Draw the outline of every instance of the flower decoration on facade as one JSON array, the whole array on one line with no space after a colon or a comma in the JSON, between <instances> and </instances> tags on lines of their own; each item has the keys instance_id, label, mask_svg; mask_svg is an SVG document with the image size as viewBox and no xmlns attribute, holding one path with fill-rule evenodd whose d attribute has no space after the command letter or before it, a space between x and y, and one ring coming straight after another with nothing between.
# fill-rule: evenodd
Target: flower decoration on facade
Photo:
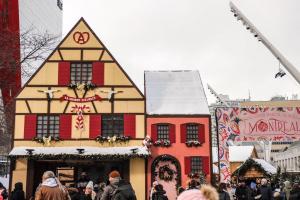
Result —
<instances>
[{"instance_id":1,"label":"flower decoration on facade","mask_svg":"<svg viewBox=\"0 0 300 200\"><path fill-rule=\"evenodd\" d=\"M83 130L84 128L84 121L83 114L85 110L88 112L90 112L90 107L85 105L79 105L81 106L76 105L71 107L71 112L76 112L77 116L76 120L76 124L75 125L76 129L80 129Z\"/></svg>"},{"instance_id":2,"label":"flower decoration on facade","mask_svg":"<svg viewBox=\"0 0 300 200\"><path fill-rule=\"evenodd\" d=\"M103 136L99 135L101 136L97 136L95 140L100 143L108 142L109 144L118 143L123 143L128 142L131 138L128 136L117 136L109 137Z\"/></svg>"},{"instance_id":3,"label":"flower decoration on facade","mask_svg":"<svg viewBox=\"0 0 300 200\"><path fill-rule=\"evenodd\" d=\"M33 141L35 141L44 145L50 146L51 144L51 142L58 142L62 140L57 136L58 137L48 136L49 137L43 136L45 137L37 137L33 138Z\"/></svg>"},{"instance_id":4,"label":"flower decoration on facade","mask_svg":"<svg viewBox=\"0 0 300 200\"><path fill-rule=\"evenodd\" d=\"M158 140L153 143L155 147L156 146L165 147L170 147L171 145L171 144L170 140Z\"/></svg>"},{"instance_id":5,"label":"flower decoration on facade","mask_svg":"<svg viewBox=\"0 0 300 200\"><path fill-rule=\"evenodd\" d=\"M83 90L87 91L90 90L94 90L97 86L95 84L91 83L80 83L82 84L78 83L77 84L73 83L70 83L68 86L68 88L72 89Z\"/></svg>"},{"instance_id":6,"label":"flower decoration on facade","mask_svg":"<svg viewBox=\"0 0 300 200\"><path fill-rule=\"evenodd\" d=\"M160 167L159 168L158 174L160 179L165 181L167 182L172 181L175 173L176 173L175 171L171 169L169 165L164 165Z\"/></svg>"},{"instance_id":7,"label":"flower decoration on facade","mask_svg":"<svg viewBox=\"0 0 300 200\"><path fill-rule=\"evenodd\" d=\"M206 184L206 180L205 175L202 171L198 173L197 172L195 173L192 172L188 174L188 178L192 179L190 180L195 180L199 182L201 184Z\"/></svg>"},{"instance_id":8,"label":"flower decoration on facade","mask_svg":"<svg viewBox=\"0 0 300 200\"><path fill-rule=\"evenodd\" d=\"M187 147L192 147L194 146L195 147L201 146L202 143L197 140L190 140L186 142L185 143Z\"/></svg>"}]
</instances>

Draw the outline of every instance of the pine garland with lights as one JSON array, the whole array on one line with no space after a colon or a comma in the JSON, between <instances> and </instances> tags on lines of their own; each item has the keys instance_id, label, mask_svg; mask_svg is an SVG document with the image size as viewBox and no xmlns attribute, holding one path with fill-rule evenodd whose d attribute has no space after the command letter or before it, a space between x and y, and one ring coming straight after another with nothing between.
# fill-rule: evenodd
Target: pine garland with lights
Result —
<instances>
[{"instance_id":1,"label":"pine garland with lights","mask_svg":"<svg viewBox=\"0 0 300 200\"><path fill-rule=\"evenodd\" d=\"M129 136L118 136L108 137L100 135L96 137L95 140L100 143L108 142L111 143L125 143L130 141L131 137Z\"/></svg>"},{"instance_id":2,"label":"pine garland with lights","mask_svg":"<svg viewBox=\"0 0 300 200\"><path fill-rule=\"evenodd\" d=\"M45 144L46 143L45 139L49 139L51 143L52 140L53 141L58 142L63 140L59 137L57 135L56 137L50 136L46 137L34 137L32 140L38 143Z\"/></svg>"},{"instance_id":3,"label":"pine garland with lights","mask_svg":"<svg viewBox=\"0 0 300 200\"><path fill-rule=\"evenodd\" d=\"M32 154L33 155L11 155L8 157L13 158L27 158L31 160L77 160L81 159L94 160L125 160L133 158L143 158L145 159L149 157L149 155L139 154L125 154L119 155L121 154L106 155L100 154L94 155L74 154L34 154L34 150Z\"/></svg>"},{"instance_id":4,"label":"pine garland with lights","mask_svg":"<svg viewBox=\"0 0 300 200\"><path fill-rule=\"evenodd\" d=\"M273 175L272 174L266 171L261 165L262 164L257 163L257 162L250 158L243 163L245 164L243 164L235 171L234 171L232 175L235 176L240 176L245 174L249 169L254 168L259 171L263 173L265 175L269 177Z\"/></svg>"}]
</instances>

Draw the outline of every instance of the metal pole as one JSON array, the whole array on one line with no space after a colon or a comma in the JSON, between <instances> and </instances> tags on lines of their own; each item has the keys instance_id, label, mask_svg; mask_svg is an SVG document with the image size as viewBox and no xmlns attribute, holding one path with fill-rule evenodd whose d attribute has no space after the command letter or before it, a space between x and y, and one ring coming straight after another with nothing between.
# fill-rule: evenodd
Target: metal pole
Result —
<instances>
[{"instance_id":1,"label":"metal pole","mask_svg":"<svg viewBox=\"0 0 300 200\"><path fill-rule=\"evenodd\" d=\"M232 2L230 2L230 6L231 10L234 14L235 18L236 16L238 20L241 20L246 27L246 29L250 30L250 32L254 34L254 36L258 38L258 41L261 41L270 51L279 61L285 68L293 77L298 83L299 85L300 83L300 73L284 56L280 53L278 49L274 47L271 43L246 17Z\"/></svg>"}]
</instances>

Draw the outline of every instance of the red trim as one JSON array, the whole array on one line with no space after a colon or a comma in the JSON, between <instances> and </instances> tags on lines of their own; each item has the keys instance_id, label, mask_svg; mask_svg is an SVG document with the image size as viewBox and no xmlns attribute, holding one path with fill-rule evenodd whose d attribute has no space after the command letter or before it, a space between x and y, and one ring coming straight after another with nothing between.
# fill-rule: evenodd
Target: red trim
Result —
<instances>
[{"instance_id":1,"label":"red trim","mask_svg":"<svg viewBox=\"0 0 300 200\"><path fill-rule=\"evenodd\" d=\"M204 143L205 141L205 125L203 124L199 124L198 127L198 138L200 143Z\"/></svg>"},{"instance_id":2,"label":"red trim","mask_svg":"<svg viewBox=\"0 0 300 200\"><path fill-rule=\"evenodd\" d=\"M207 176L209 173L210 165L209 161L209 157L205 156L201 157L202 159L202 167L203 171Z\"/></svg>"},{"instance_id":3,"label":"red trim","mask_svg":"<svg viewBox=\"0 0 300 200\"><path fill-rule=\"evenodd\" d=\"M151 127L151 137L153 142L157 141L157 125L156 124L152 124Z\"/></svg>"},{"instance_id":4,"label":"red trim","mask_svg":"<svg viewBox=\"0 0 300 200\"><path fill-rule=\"evenodd\" d=\"M90 118L90 122L89 120L90 127L89 132L90 130L89 137L90 139L94 139L98 136L101 135L101 115L91 115L89 116Z\"/></svg>"},{"instance_id":5,"label":"red trim","mask_svg":"<svg viewBox=\"0 0 300 200\"><path fill-rule=\"evenodd\" d=\"M191 157L184 157L185 170L185 174L188 175L191 171Z\"/></svg>"},{"instance_id":6,"label":"red trim","mask_svg":"<svg viewBox=\"0 0 300 200\"><path fill-rule=\"evenodd\" d=\"M93 67L92 78L92 82L97 85L100 86L104 85L104 63L102 62L93 62Z\"/></svg>"},{"instance_id":7,"label":"red trim","mask_svg":"<svg viewBox=\"0 0 300 200\"><path fill-rule=\"evenodd\" d=\"M170 142L172 143L176 143L176 138L175 125L174 124L170 124L169 127L170 132L169 133Z\"/></svg>"},{"instance_id":8,"label":"red trim","mask_svg":"<svg viewBox=\"0 0 300 200\"><path fill-rule=\"evenodd\" d=\"M70 62L59 62L58 71L58 84L61 85L66 85L70 84Z\"/></svg>"},{"instance_id":9,"label":"red trim","mask_svg":"<svg viewBox=\"0 0 300 200\"><path fill-rule=\"evenodd\" d=\"M25 115L24 134L24 139L34 139L32 138L36 137L36 127L37 115Z\"/></svg>"},{"instance_id":10,"label":"red trim","mask_svg":"<svg viewBox=\"0 0 300 200\"><path fill-rule=\"evenodd\" d=\"M72 125L72 115L60 115L60 138L63 139L71 139Z\"/></svg>"},{"instance_id":11,"label":"red trim","mask_svg":"<svg viewBox=\"0 0 300 200\"><path fill-rule=\"evenodd\" d=\"M185 143L186 141L186 124L181 124L180 127L181 133L180 131L181 139L181 143Z\"/></svg>"},{"instance_id":12,"label":"red trim","mask_svg":"<svg viewBox=\"0 0 300 200\"><path fill-rule=\"evenodd\" d=\"M136 116L132 114L124 114L124 135L126 136L130 136L132 138L136 138Z\"/></svg>"}]
</instances>

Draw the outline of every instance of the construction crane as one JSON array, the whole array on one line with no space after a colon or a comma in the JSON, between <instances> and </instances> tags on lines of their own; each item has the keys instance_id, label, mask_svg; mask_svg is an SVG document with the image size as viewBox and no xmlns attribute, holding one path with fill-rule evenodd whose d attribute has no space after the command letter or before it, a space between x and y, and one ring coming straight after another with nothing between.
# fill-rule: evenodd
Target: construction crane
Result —
<instances>
[{"instance_id":1,"label":"construction crane","mask_svg":"<svg viewBox=\"0 0 300 200\"><path fill-rule=\"evenodd\" d=\"M223 101L223 99L218 93L214 91L212 87L208 84L207 83L208 88L212 94L216 97L219 102L226 107L230 107L224 99Z\"/></svg>"},{"instance_id":2,"label":"construction crane","mask_svg":"<svg viewBox=\"0 0 300 200\"><path fill-rule=\"evenodd\" d=\"M269 41L245 16L231 1L230 3L230 8L232 13L233 11L235 17L242 22L245 27L246 25L246 29L250 31L258 40L258 41L263 43L278 60L300 85L300 72L283 56ZM279 77L281 77L285 75L284 71L279 70L275 77L281 76Z\"/></svg>"}]
</instances>

